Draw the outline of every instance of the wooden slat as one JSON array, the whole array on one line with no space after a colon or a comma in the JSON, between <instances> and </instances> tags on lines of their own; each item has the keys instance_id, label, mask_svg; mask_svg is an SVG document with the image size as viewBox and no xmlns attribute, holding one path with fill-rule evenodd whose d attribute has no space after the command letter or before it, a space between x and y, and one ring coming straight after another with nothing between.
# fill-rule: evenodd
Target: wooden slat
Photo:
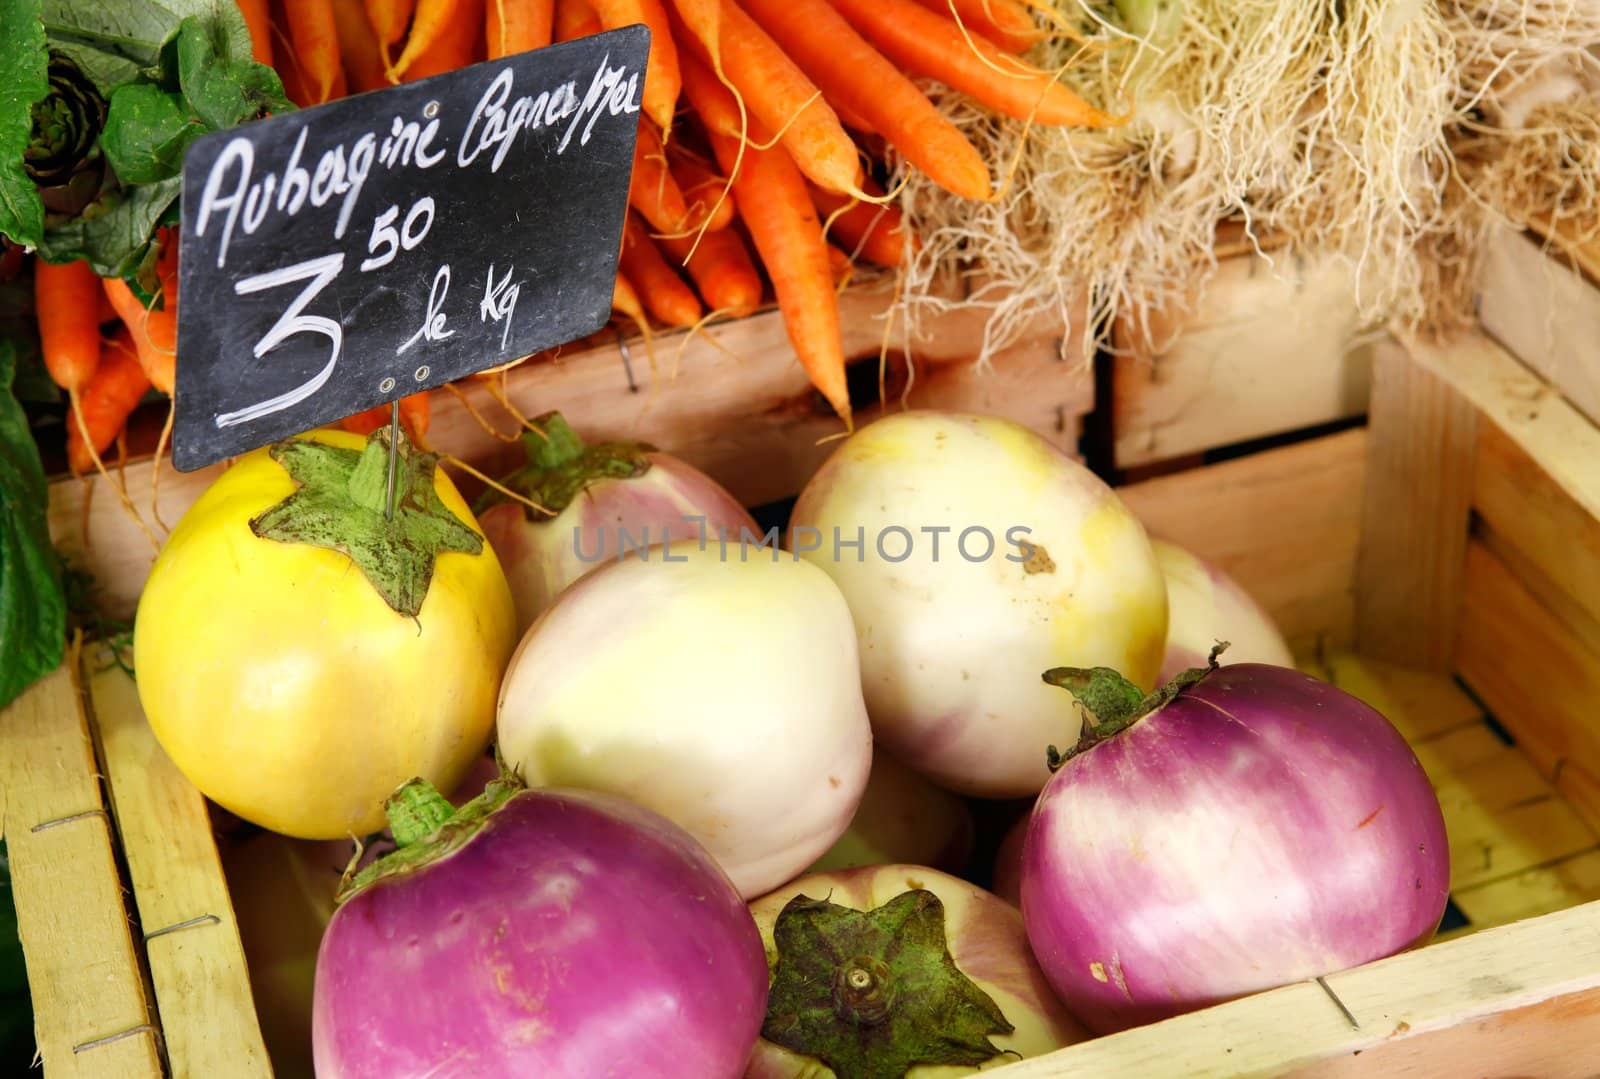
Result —
<instances>
[{"instance_id":1,"label":"wooden slat","mask_svg":"<svg viewBox=\"0 0 1600 1079\"><path fill-rule=\"evenodd\" d=\"M1480 319L1486 332L1529 367L1551 382L1575 407L1595 423L1600 423L1600 290L1559 251L1548 251L1546 242L1531 234L1505 228L1498 232L1488 247L1480 296Z\"/></svg>"},{"instance_id":2,"label":"wooden slat","mask_svg":"<svg viewBox=\"0 0 1600 1079\"><path fill-rule=\"evenodd\" d=\"M1408 340L1406 347L1416 361L1444 378L1546 473L1550 481L1590 517L1600 518L1600 427L1588 420L1539 376L1486 336L1471 335L1446 344L1430 345Z\"/></svg>"},{"instance_id":3,"label":"wooden slat","mask_svg":"<svg viewBox=\"0 0 1600 1079\"><path fill-rule=\"evenodd\" d=\"M1084 1079L1123 1075L1151 1079L1236 1079L1273 1076L1398 1076L1593 1077L1596 1064L1593 1046L1600 1041L1600 904L1592 904L1442 942L1325 978L1328 987L1354 1018L1354 1026L1330 994L1314 982L1299 983L1149 1026L1094 1040L994 1070L995 1079Z\"/></svg>"},{"instance_id":4,"label":"wooden slat","mask_svg":"<svg viewBox=\"0 0 1600 1079\"><path fill-rule=\"evenodd\" d=\"M1268 258L1250 254L1224 259L1181 309L1152 315L1147 325L1120 324L1114 337L1112 404L1115 466L1125 469L1221 446L1361 415L1366 409L1371 363L1370 348L1357 342L1360 327L1349 268L1334 262L1308 263L1282 253Z\"/></svg>"},{"instance_id":5,"label":"wooden slat","mask_svg":"<svg viewBox=\"0 0 1600 1079\"><path fill-rule=\"evenodd\" d=\"M132 882L173 1077L200 1079L213 1076L271 1076L237 926L204 799L162 751L144 717L133 680L115 664L108 649L98 648L85 660L90 697L103 748L112 806Z\"/></svg>"},{"instance_id":6,"label":"wooden slat","mask_svg":"<svg viewBox=\"0 0 1600 1079\"><path fill-rule=\"evenodd\" d=\"M1349 653L1341 653L1328 657L1328 680L1367 703L1386 716L1412 745L1469 725L1482 729L1483 712L1480 706L1456 684L1436 673L1420 671Z\"/></svg>"},{"instance_id":7,"label":"wooden slat","mask_svg":"<svg viewBox=\"0 0 1600 1079\"><path fill-rule=\"evenodd\" d=\"M1530 572L1518 572L1546 604L1573 604L1594 620L1600 620L1600 518L1590 515L1552 480L1551 476L1495 424L1482 424L1474 489L1474 507L1491 535L1485 539L1503 560L1520 559Z\"/></svg>"},{"instance_id":8,"label":"wooden slat","mask_svg":"<svg viewBox=\"0 0 1600 1079\"><path fill-rule=\"evenodd\" d=\"M1463 556L1469 526L1477 427L1477 410L1445 381L1413 361L1402 345L1387 340L1375 350L1373 391L1368 424L1368 456L1356 601L1357 644L1361 653L1427 670L1446 670L1451 662Z\"/></svg>"},{"instance_id":9,"label":"wooden slat","mask_svg":"<svg viewBox=\"0 0 1600 1079\"><path fill-rule=\"evenodd\" d=\"M1518 1079L1596 1079L1592 1039L1600 1021L1600 989L1591 989L1522 1007L1478 1017L1392 1042L1291 1074L1294 1079L1366 1079L1375 1075L1390 1079L1427 1079L1495 1074ZM1486 1067L1508 1070L1486 1073Z\"/></svg>"},{"instance_id":10,"label":"wooden slat","mask_svg":"<svg viewBox=\"0 0 1600 1079\"><path fill-rule=\"evenodd\" d=\"M1591 849L1574 856L1479 886L1455 890L1451 898L1476 929L1505 924L1568 908L1600 898L1600 849Z\"/></svg>"},{"instance_id":11,"label":"wooden slat","mask_svg":"<svg viewBox=\"0 0 1600 1079\"><path fill-rule=\"evenodd\" d=\"M106 1079L153 1079L162 1075L155 1022L148 1002L114 857L110 825L101 796L92 742L70 662L36 684L0 715L0 830L7 842L15 903L32 999L36 1037L46 1076Z\"/></svg>"},{"instance_id":12,"label":"wooden slat","mask_svg":"<svg viewBox=\"0 0 1600 1079\"><path fill-rule=\"evenodd\" d=\"M1595 701L1600 699L1600 648L1584 640L1539 601L1505 563L1479 541L1468 545L1457 659L1460 675L1515 738L1523 750L1560 784L1561 772L1571 766L1590 776L1600 775L1600 724L1595 724Z\"/></svg>"},{"instance_id":13,"label":"wooden slat","mask_svg":"<svg viewBox=\"0 0 1600 1079\"><path fill-rule=\"evenodd\" d=\"M1440 801L1446 817L1450 848L1452 890L1507 879L1535 867L1549 865L1597 846L1596 834L1565 801L1557 797L1541 777L1515 753L1509 749L1472 776L1458 777L1439 788Z\"/></svg>"},{"instance_id":14,"label":"wooden slat","mask_svg":"<svg viewBox=\"0 0 1600 1079\"><path fill-rule=\"evenodd\" d=\"M524 417L558 409L588 439L644 439L706 470L748 505L794 495L836 444L826 440L843 429L799 367L779 313L769 310L698 331L658 336L649 350L636 338L623 351L615 344L591 346L555 362L522 365L506 376L506 397ZM1042 318L982 370L973 363L986 325L982 311L954 311L925 319L915 341L882 317L892 301L892 284L880 281L851 287L840 298L843 342L876 402L880 349L890 348L883 389L891 407L947 407L1003 415L1023 422L1069 452L1077 452L1078 418L1094 406L1093 374L1089 366L1066 358L1083 356L1087 306L1072 314L1073 337L1063 342L1060 322ZM68 561L96 578L92 601L108 618L130 618L155 552L103 479L90 488L70 478L51 484L51 535ZM428 442L495 476L521 463L522 448L487 433L473 412L507 439L520 430L518 422L481 380L464 387L465 403L448 392L436 393ZM158 486L162 519L170 527L223 468L220 464L186 476L164 466ZM130 497L160 539L150 506L153 471L147 460L126 467ZM869 422L883 411L875 403L858 411L857 424ZM478 482L459 469L452 473L471 496ZM82 527L88 493L88 535Z\"/></svg>"},{"instance_id":15,"label":"wooden slat","mask_svg":"<svg viewBox=\"0 0 1600 1079\"><path fill-rule=\"evenodd\" d=\"M1298 655L1343 647L1352 637L1354 576L1359 531L1366 433L1360 428L1202 468L1117 488L1152 533L1171 540L1224 569L1267 610Z\"/></svg>"}]
</instances>

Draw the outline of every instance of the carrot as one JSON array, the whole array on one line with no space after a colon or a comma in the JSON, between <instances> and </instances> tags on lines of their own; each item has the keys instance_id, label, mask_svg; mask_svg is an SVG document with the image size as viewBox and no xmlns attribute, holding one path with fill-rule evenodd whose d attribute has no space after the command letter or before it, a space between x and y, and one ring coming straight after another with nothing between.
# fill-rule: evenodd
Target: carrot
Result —
<instances>
[{"instance_id":1,"label":"carrot","mask_svg":"<svg viewBox=\"0 0 1600 1079\"><path fill-rule=\"evenodd\" d=\"M273 52L271 34L269 5L268 0L238 0L238 7L246 23L252 43L252 56L255 62L271 67L273 63Z\"/></svg>"},{"instance_id":2,"label":"carrot","mask_svg":"<svg viewBox=\"0 0 1600 1079\"><path fill-rule=\"evenodd\" d=\"M674 233L683 228L689 216L689 210L683 195L670 171L659 131L650 117L640 114L630 184L629 203L657 232Z\"/></svg>"},{"instance_id":3,"label":"carrot","mask_svg":"<svg viewBox=\"0 0 1600 1079\"><path fill-rule=\"evenodd\" d=\"M546 47L552 43L554 8L553 0L487 0L487 20L486 35L487 58L493 59Z\"/></svg>"},{"instance_id":4,"label":"carrot","mask_svg":"<svg viewBox=\"0 0 1600 1079\"><path fill-rule=\"evenodd\" d=\"M82 475L94 467L98 458L116 439L132 412L151 385L138 356L133 338L126 326L119 326L112 338L103 344L95 373L84 386L81 401L81 423L70 421L67 434L67 453L69 466L75 475Z\"/></svg>"},{"instance_id":5,"label":"carrot","mask_svg":"<svg viewBox=\"0 0 1600 1079\"><path fill-rule=\"evenodd\" d=\"M1025 52L1045 36L1037 26L1029 9L1017 0L919 0L922 6L944 17L957 21L972 33L981 35L996 46L1011 54L1018 55Z\"/></svg>"},{"instance_id":6,"label":"carrot","mask_svg":"<svg viewBox=\"0 0 1600 1079\"><path fill-rule=\"evenodd\" d=\"M691 48L686 48L680 55L680 69L684 96L706 130L736 138L742 135L741 117L737 102L730 90L721 83L713 69Z\"/></svg>"},{"instance_id":7,"label":"carrot","mask_svg":"<svg viewBox=\"0 0 1600 1079\"><path fill-rule=\"evenodd\" d=\"M691 326L701 318L703 309L699 298L667 262L635 212L630 210L625 223L619 268L636 290L648 311L661 322L674 326Z\"/></svg>"},{"instance_id":8,"label":"carrot","mask_svg":"<svg viewBox=\"0 0 1600 1079\"><path fill-rule=\"evenodd\" d=\"M778 133L803 173L821 186L844 192L858 191L863 172L856 147L835 112L816 86L776 41L732 0L720 0L718 39L712 43L691 34L690 48L709 60L720 50L723 71L744 101L747 111L765 127ZM682 10L691 0L676 0Z\"/></svg>"},{"instance_id":9,"label":"carrot","mask_svg":"<svg viewBox=\"0 0 1600 1079\"><path fill-rule=\"evenodd\" d=\"M315 103L323 103L346 95L338 91L343 80L337 26L330 0L285 0L284 10L288 32L293 45L293 50Z\"/></svg>"},{"instance_id":10,"label":"carrot","mask_svg":"<svg viewBox=\"0 0 1600 1079\"><path fill-rule=\"evenodd\" d=\"M726 229L704 234L697 245L694 237L664 237L657 241L676 266L685 266L700 294L712 309L737 317L752 313L763 299L763 283L754 262L737 230Z\"/></svg>"},{"instance_id":11,"label":"carrot","mask_svg":"<svg viewBox=\"0 0 1600 1079\"><path fill-rule=\"evenodd\" d=\"M417 0L415 17L401 54L387 72L392 82L412 81L466 66L472 62L482 41L485 22L485 0Z\"/></svg>"},{"instance_id":12,"label":"carrot","mask_svg":"<svg viewBox=\"0 0 1600 1079\"><path fill-rule=\"evenodd\" d=\"M832 278L835 285L842 285L851 275L854 268L853 263L849 255L834 244L830 243L826 246Z\"/></svg>"},{"instance_id":13,"label":"carrot","mask_svg":"<svg viewBox=\"0 0 1600 1079\"><path fill-rule=\"evenodd\" d=\"M349 87L360 93L391 86L386 75L386 66L379 41L359 0L331 0L343 69Z\"/></svg>"},{"instance_id":14,"label":"carrot","mask_svg":"<svg viewBox=\"0 0 1600 1079\"><path fill-rule=\"evenodd\" d=\"M401 399L399 404L401 420L414 439L419 439L427 433L431 416L431 404L430 391L424 390Z\"/></svg>"},{"instance_id":15,"label":"carrot","mask_svg":"<svg viewBox=\"0 0 1600 1079\"><path fill-rule=\"evenodd\" d=\"M849 198L825 191L812 185L810 191L813 203L825 219L831 218L829 229L844 245L846 249L882 266L898 266L903 261L907 240L902 214L898 207L888 204L877 205L857 202L852 206ZM878 194L876 185L868 184L869 193Z\"/></svg>"},{"instance_id":16,"label":"carrot","mask_svg":"<svg viewBox=\"0 0 1600 1079\"><path fill-rule=\"evenodd\" d=\"M308 75L297 54L287 28L289 19L285 6L293 0L269 0L270 30L273 43L275 66L286 95L290 101L300 108L306 108L318 103L315 90Z\"/></svg>"},{"instance_id":17,"label":"carrot","mask_svg":"<svg viewBox=\"0 0 1600 1079\"><path fill-rule=\"evenodd\" d=\"M391 416L390 406L386 404L376 406L344 418L339 424L342 429L364 436L389 423Z\"/></svg>"},{"instance_id":18,"label":"carrot","mask_svg":"<svg viewBox=\"0 0 1600 1079\"><path fill-rule=\"evenodd\" d=\"M681 90L678 49L672 34L663 0L591 0L591 4L603 29L609 30L640 23L647 25L651 35L642 95L643 110L663 132L670 133Z\"/></svg>"},{"instance_id":19,"label":"carrot","mask_svg":"<svg viewBox=\"0 0 1600 1079\"><path fill-rule=\"evenodd\" d=\"M668 152L669 166L688 207L690 226L697 228L703 223L709 232L726 228L732 223L734 212L732 199L723 195L728 185L726 179L698 160L680 150Z\"/></svg>"},{"instance_id":20,"label":"carrot","mask_svg":"<svg viewBox=\"0 0 1600 1079\"><path fill-rule=\"evenodd\" d=\"M401 41L410 26L416 0L362 0L365 11L378 40L385 50Z\"/></svg>"},{"instance_id":21,"label":"carrot","mask_svg":"<svg viewBox=\"0 0 1600 1079\"><path fill-rule=\"evenodd\" d=\"M1095 109L1049 73L1023 63L979 36L968 40L954 20L939 17L915 0L828 0L858 31L890 60L914 77L933 78L1006 116L1052 126L1115 127L1124 122Z\"/></svg>"},{"instance_id":22,"label":"carrot","mask_svg":"<svg viewBox=\"0 0 1600 1079\"><path fill-rule=\"evenodd\" d=\"M159 310L149 309L135 296L125 281L118 278L103 279L104 289L123 324L130 332L140 362L150 383L161 392L170 396L174 394L177 314L176 274L162 274L163 307Z\"/></svg>"},{"instance_id":23,"label":"carrot","mask_svg":"<svg viewBox=\"0 0 1600 1079\"><path fill-rule=\"evenodd\" d=\"M853 431L853 419L847 388L836 294L821 224L807 191L804 175L781 146L764 150L752 145L745 147L743 164L734 176L733 193L739 217L744 222L774 288L788 335L800 362L812 383ZM713 132L710 138L721 167L731 172L740 148L737 139ZM759 124L752 124L751 138L760 143L767 137Z\"/></svg>"},{"instance_id":24,"label":"carrot","mask_svg":"<svg viewBox=\"0 0 1600 1079\"><path fill-rule=\"evenodd\" d=\"M647 319L636 290L624 275L619 272L615 279L612 303L613 310L622 313L643 329L647 326Z\"/></svg>"},{"instance_id":25,"label":"carrot","mask_svg":"<svg viewBox=\"0 0 1600 1079\"><path fill-rule=\"evenodd\" d=\"M86 261L78 260L64 264L53 264L34 259L34 302L43 360L53 382L70 394L79 392L93 375L100 360L101 342L97 317L103 292L99 278Z\"/></svg>"},{"instance_id":26,"label":"carrot","mask_svg":"<svg viewBox=\"0 0 1600 1079\"><path fill-rule=\"evenodd\" d=\"M742 0L748 10L816 84L835 107L863 114L871 130L880 132L909 161L945 189L965 198L988 201L992 196L989 169L981 153L933 104L928 96L866 40L825 0Z\"/></svg>"},{"instance_id":27,"label":"carrot","mask_svg":"<svg viewBox=\"0 0 1600 1079\"><path fill-rule=\"evenodd\" d=\"M598 17L585 0L554 0L554 37L556 42L564 42L601 33L604 29Z\"/></svg>"}]
</instances>

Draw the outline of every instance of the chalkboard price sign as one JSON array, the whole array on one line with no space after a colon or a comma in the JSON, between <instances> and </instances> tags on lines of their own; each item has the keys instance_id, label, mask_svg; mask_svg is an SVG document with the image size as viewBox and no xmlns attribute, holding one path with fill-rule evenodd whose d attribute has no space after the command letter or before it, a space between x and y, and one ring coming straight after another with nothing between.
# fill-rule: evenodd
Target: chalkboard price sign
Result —
<instances>
[{"instance_id":1,"label":"chalkboard price sign","mask_svg":"<svg viewBox=\"0 0 1600 1079\"><path fill-rule=\"evenodd\" d=\"M592 333L609 320L650 38L645 26L630 26L218 132L197 140L186 153L183 177L173 464L188 472L288 436Z\"/></svg>"}]
</instances>

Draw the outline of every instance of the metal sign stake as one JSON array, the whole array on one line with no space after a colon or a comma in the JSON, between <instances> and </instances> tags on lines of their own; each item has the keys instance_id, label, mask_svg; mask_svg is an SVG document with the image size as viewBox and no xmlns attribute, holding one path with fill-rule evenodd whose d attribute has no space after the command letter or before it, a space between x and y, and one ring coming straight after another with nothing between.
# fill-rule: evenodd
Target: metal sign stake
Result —
<instances>
[{"instance_id":1,"label":"metal sign stake","mask_svg":"<svg viewBox=\"0 0 1600 1079\"><path fill-rule=\"evenodd\" d=\"M391 404L391 410L388 453L385 519L392 521L394 512L397 465L398 442L400 434L399 400L395 399Z\"/></svg>"}]
</instances>

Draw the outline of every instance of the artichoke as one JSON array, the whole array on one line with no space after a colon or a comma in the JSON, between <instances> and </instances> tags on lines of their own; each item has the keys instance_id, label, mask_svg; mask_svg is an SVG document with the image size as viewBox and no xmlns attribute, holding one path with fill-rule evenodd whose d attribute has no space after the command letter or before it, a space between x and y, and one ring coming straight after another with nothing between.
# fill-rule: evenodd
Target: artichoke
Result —
<instances>
[{"instance_id":1,"label":"artichoke","mask_svg":"<svg viewBox=\"0 0 1600 1079\"><path fill-rule=\"evenodd\" d=\"M105 161L96 144L107 116L107 102L87 76L66 54L51 50L47 72L50 89L48 95L33 106L33 137L24 155L24 170L37 186L41 199L48 214L71 217L80 213L98 196L106 175Z\"/></svg>"}]
</instances>

